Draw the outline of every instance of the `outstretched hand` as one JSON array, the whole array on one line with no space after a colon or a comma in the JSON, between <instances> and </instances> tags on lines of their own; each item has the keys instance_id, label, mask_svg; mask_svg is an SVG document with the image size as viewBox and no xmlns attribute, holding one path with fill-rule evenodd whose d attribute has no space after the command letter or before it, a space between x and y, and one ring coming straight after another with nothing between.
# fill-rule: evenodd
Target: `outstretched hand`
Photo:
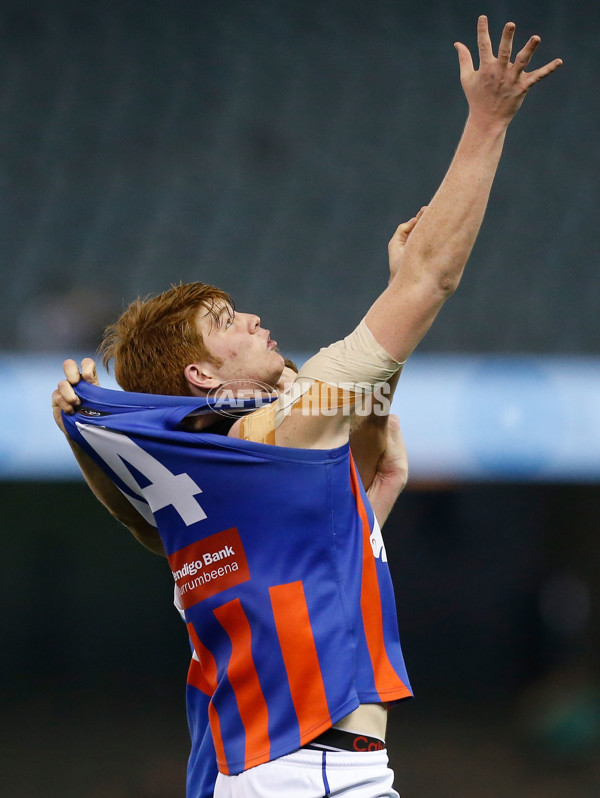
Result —
<instances>
[{"instance_id":1,"label":"outstretched hand","mask_svg":"<svg viewBox=\"0 0 600 798\"><path fill-rule=\"evenodd\" d=\"M454 45L458 53L461 83L469 105L470 116L485 124L500 123L507 125L516 113L522 103L527 92L532 86L555 71L563 63L561 59L556 59L531 72L524 72L541 40L537 35L532 36L523 48L517 54L513 63L510 61L516 25L510 21L504 26L497 57L493 53L486 16L480 16L477 25L477 36L479 56L479 68L475 71L471 54L465 45L459 42Z\"/></svg>"},{"instance_id":2,"label":"outstretched hand","mask_svg":"<svg viewBox=\"0 0 600 798\"><path fill-rule=\"evenodd\" d=\"M99 385L95 361L90 358L84 358L81 363L81 371L74 360L69 359L64 362L63 367L66 379L59 382L52 395L52 408L55 421L61 430L66 434L61 412L72 414L80 404L80 400L73 388L81 379L95 385Z\"/></svg>"}]
</instances>

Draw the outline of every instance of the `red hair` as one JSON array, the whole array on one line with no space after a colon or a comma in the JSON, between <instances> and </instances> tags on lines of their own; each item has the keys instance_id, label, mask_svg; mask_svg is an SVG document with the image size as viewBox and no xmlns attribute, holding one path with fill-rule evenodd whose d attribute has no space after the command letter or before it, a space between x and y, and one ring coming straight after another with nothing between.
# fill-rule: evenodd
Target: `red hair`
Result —
<instances>
[{"instance_id":1,"label":"red hair","mask_svg":"<svg viewBox=\"0 0 600 798\"><path fill-rule=\"evenodd\" d=\"M172 395L190 395L191 391L184 374L185 367L192 362L207 362L220 365L220 361L209 353L197 325L198 312L203 306L219 324L218 312L225 303L234 307L229 295L216 287L199 282L173 285L170 289L155 297L139 298L132 302L115 323L106 329L99 350L103 363L108 368L109 360L114 360L114 371L117 382L125 391Z\"/></svg>"}]
</instances>

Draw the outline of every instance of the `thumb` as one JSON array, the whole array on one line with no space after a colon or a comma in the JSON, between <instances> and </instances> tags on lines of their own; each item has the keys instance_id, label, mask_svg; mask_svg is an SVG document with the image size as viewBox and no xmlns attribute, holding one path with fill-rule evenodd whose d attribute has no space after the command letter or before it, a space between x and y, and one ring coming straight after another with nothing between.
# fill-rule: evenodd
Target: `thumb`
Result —
<instances>
[{"instance_id":1,"label":"thumb","mask_svg":"<svg viewBox=\"0 0 600 798\"><path fill-rule=\"evenodd\" d=\"M454 46L457 52L458 56L461 78L465 76L470 72L474 71L473 63L471 54L468 48L463 44L455 41Z\"/></svg>"}]
</instances>

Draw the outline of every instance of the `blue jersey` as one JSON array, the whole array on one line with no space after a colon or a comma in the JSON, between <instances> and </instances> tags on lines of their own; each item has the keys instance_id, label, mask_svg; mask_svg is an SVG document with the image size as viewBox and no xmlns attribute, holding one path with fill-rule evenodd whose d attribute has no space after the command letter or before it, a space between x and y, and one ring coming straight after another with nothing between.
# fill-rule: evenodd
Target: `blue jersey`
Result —
<instances>
[{"instance_id":1,"label":"blue jersey","mask_svg":"<svg viewBox=\"0 0 600 798\"><path fill-rule=\"evenodd\" d=\"M73 416L63 416L69 433L95 460L148 520L158 527L181 600L194 653L189 671L188 702L192 743L188 784L190 796L202 796L194 775L195 762L199 771L208 714L219 771L234 774L294 751L363 703L397 701L411 695L398 637L394 598L381 535L346 445L330 450L286 448L181 428L181 421L197 406L210 412L203 399L147 396L105 390L81 383L77 388L83 404Z\"/></svg>"}]
</instances>

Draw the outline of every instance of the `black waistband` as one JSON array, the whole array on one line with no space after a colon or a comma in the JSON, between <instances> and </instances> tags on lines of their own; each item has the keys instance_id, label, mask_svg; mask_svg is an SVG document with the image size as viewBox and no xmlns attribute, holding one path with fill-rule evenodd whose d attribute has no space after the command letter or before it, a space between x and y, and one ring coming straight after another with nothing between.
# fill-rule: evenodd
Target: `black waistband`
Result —
<instances>
[{"instance_id":1,"label":"black waistband","mask_svg":"<svg viewBox=\"0 0 600 798\"><path fill-rule=\"evenodd\" d=\"M346 731L332 727L310 742L302 747L306 749L319 750L363 752L386 750L385 742L378 738L363 734Z\"/></svg>"}]
</instances>

